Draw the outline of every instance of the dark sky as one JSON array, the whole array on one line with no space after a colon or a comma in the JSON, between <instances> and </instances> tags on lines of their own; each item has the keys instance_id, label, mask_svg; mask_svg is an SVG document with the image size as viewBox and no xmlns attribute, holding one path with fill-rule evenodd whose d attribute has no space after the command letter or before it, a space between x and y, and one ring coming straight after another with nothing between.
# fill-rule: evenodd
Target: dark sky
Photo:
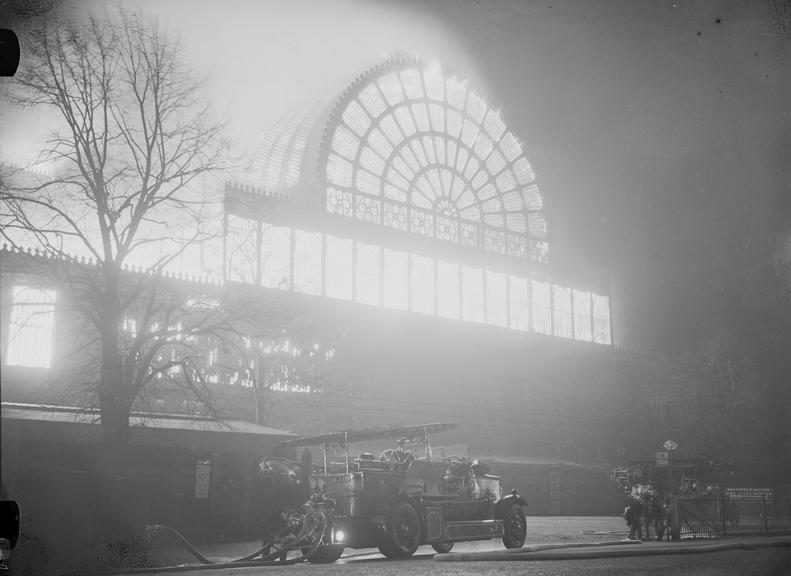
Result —
<instances>
[{"instance_id":1,"label":"dark sky","mask_svg":"<svg viewBox=\"0 0 791 576\"><path fill-rule=\"evenodd\" d=\"M617 342L627 347L679 348L719 328L720 322L736 316L756 262L769 258L784 204L791 193L791 2L620 1L546 2L437 0L420 4L465 39L486 87L502 109L509 127L521 137L552 211L555 262L566 269L603 271L613 278L613 309Z\"/></svg>"}]
</instances>

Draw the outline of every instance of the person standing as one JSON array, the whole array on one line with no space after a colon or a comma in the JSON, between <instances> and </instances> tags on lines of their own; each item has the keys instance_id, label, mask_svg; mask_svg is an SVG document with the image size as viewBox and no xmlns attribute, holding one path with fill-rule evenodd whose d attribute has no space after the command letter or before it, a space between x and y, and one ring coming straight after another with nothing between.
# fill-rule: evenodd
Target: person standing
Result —
<instances>
[{"instance_id":1,"label":"person standing","mask_svg":"<svg viewBox=\"0 0 791 576\"><path fill-rule=\"evenodd\" d=\"M629 528L628 539L633 540L642 540L642 524L643 506L641 500L633 495L631 495L629 503L626 508L624 513L624 517Z\"/></svg>"}]
</instances>

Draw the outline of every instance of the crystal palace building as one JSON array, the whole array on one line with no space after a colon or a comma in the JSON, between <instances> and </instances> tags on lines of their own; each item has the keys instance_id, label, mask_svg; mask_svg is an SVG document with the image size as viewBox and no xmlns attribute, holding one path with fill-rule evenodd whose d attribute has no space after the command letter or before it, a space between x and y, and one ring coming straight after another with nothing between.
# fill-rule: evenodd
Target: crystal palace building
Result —
<instances>
[{"instance_id":1,"label":"crystal palace building","mask_svg":"<svg viewBox=\"0 0 791 576\"><path fill-rule=\"evenodd\" d=\"M321 403L304 400L292 413L286 401L275 408L273 424L309 432L345 427L451 419L465 424L457 440L469 443L473 451L519 458L544 458L611 466L629 450L618 437L621 408L628 398L629 382L640 370L638 361L613 346L609 281L553 274L551 222L546 197L516 135L509 130L502 116L477 93L438 66L410 56L394 56L361 75L334 98L278 122L263 138L247 177L240 183L228 183L225 191L224 280L260 285L262 289L288 293L307 313L301 317L322 342L331 342L337 356Z\"/></svg>"},{"instance_id":2,"label":"crystal palace building","mask_svg":"<svg viewBox=\"0 0 791 576\"><path fill-rule=\"evenodd\" d=\"M548 200L516 134L510 131L502 115L475 91L437 65L412 56L396 54L359 76L336 96L274 125L262 139L247 173L224 187L222 282L229 290L240 284L253 285L291 316L280 340L251 342L266 354L322 358L299 372L282 364L270 376L266 419L251 414L247 376L254 366L239 361L237 370L213 381L217 399L236 420L254 420L303 435L355 427L447 421L460 422L460 429L434 441L439 444L463 446L474 456L489 457L515 465L544 465L521 486L535 513L584 512L583 498L574 497L590 470L608 472L631 457L645 457L640 435L623 438L633 384L644 370L640 359L613 346L610 281L554 272L552 228ZM58 316L57 305L41 307L35 327L14 324L15 287L27 278L4 265L3 296L12 313L3 315L4 402L57 402L32 396L34 388L11 381L28 367L38 373L56 361L58 342L51 339ZM186 404L162 397L153 406L172 414L183 410Z\"/></svg>"}]
</instances>

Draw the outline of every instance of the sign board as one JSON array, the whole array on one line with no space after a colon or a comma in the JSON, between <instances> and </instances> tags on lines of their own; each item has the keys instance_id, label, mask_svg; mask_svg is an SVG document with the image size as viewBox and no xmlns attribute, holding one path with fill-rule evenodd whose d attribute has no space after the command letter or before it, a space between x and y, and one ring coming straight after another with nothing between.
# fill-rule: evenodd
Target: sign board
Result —
<instances>
[{"instance_id":1,"label":"sign board","mask_svg":"<svg viewBox=\"0 0 791 576\"><path fill-rule=\"evenodd\" d=\"M667 451L672 451L677 449L678 447L677 443L672 440L668 440L663 444L663 448Z\"/></svg>"},{"instance_id":2,"label":"sign board","mask_svg":"<svg viewBox=\"0 0 791 576\"><path fill-rule=\"evenodd\" d=\"M669 459L670 455L669 452L656 452L656 463L657 467L664 467L669 466Z\"/></svg>"},{"instance_id":3,"label":"sign board","mask_svg":"<svg viewBox=\"0 0 791 576\"><path fill-rule=\"evenodd\" d=\"M616 480L623 479L628 480L630 476L630 470L627 468L622 467L618 468L615 468L613 472L613 476Z\"/></svg>"},{"instance_id":4,"label":"sign board","mask_svg":"<svg viewBox=\"0 0 791 576\"><path fill-rule=\"evenodd\" d=\"M196 464L195 479L195 490L194 497L197 499L205 499L209 497L210 480L211 470L211 464L209 460L198 460Z\"/></svg>"},{"instance_id":5,"label":"sign board","mask_svg":"<svg viewBox=\"0 0 791 576\"><path fill-rule=\"evenodd\" d=\"M767 503L773 503L773 490L769 488L741 487L735 488L726 488L726 494L732 499L758 498L760 499L765 498Z\"/></svg>"}]
</instances>

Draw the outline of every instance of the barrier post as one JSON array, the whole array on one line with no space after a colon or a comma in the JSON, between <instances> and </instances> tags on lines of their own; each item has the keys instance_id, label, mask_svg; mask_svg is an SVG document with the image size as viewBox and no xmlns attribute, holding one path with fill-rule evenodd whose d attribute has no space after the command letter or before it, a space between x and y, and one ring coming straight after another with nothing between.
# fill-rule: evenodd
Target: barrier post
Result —
<instances>
[{"instance_id":1,"label":"barrier post","mask_svg":"<svg viewBox=\"0 0 791 576\"><path fill-rule=\"evenodd\" d=\"M767 501L765 493L762 497L762 510L763 520L765 535L769 534L768 518L767 509Z\"/></svg>"},{"instance_id":2,"label":"barrier post","mask_svg":"<svg viewBox=\"0 0 791 576\"><path fill-rule=\"evenodd\" d=\"M678 498L672 494L670 497L670 532L672 540L679 540L681 532L681 524L680 520Z\"/></svg>"},{"instance_id":3,"label":"barrier post","mask_svg":"<svg viewBox=\"0 0 791 576\"><path fill-rule=\"evenodd\" d=\"M726 512L724 509L725 505L723 493L717 493L716 498L717 514L719 522L721 532L720 533L721 536L726 536Z\"/></svg>"}]
</instances>

